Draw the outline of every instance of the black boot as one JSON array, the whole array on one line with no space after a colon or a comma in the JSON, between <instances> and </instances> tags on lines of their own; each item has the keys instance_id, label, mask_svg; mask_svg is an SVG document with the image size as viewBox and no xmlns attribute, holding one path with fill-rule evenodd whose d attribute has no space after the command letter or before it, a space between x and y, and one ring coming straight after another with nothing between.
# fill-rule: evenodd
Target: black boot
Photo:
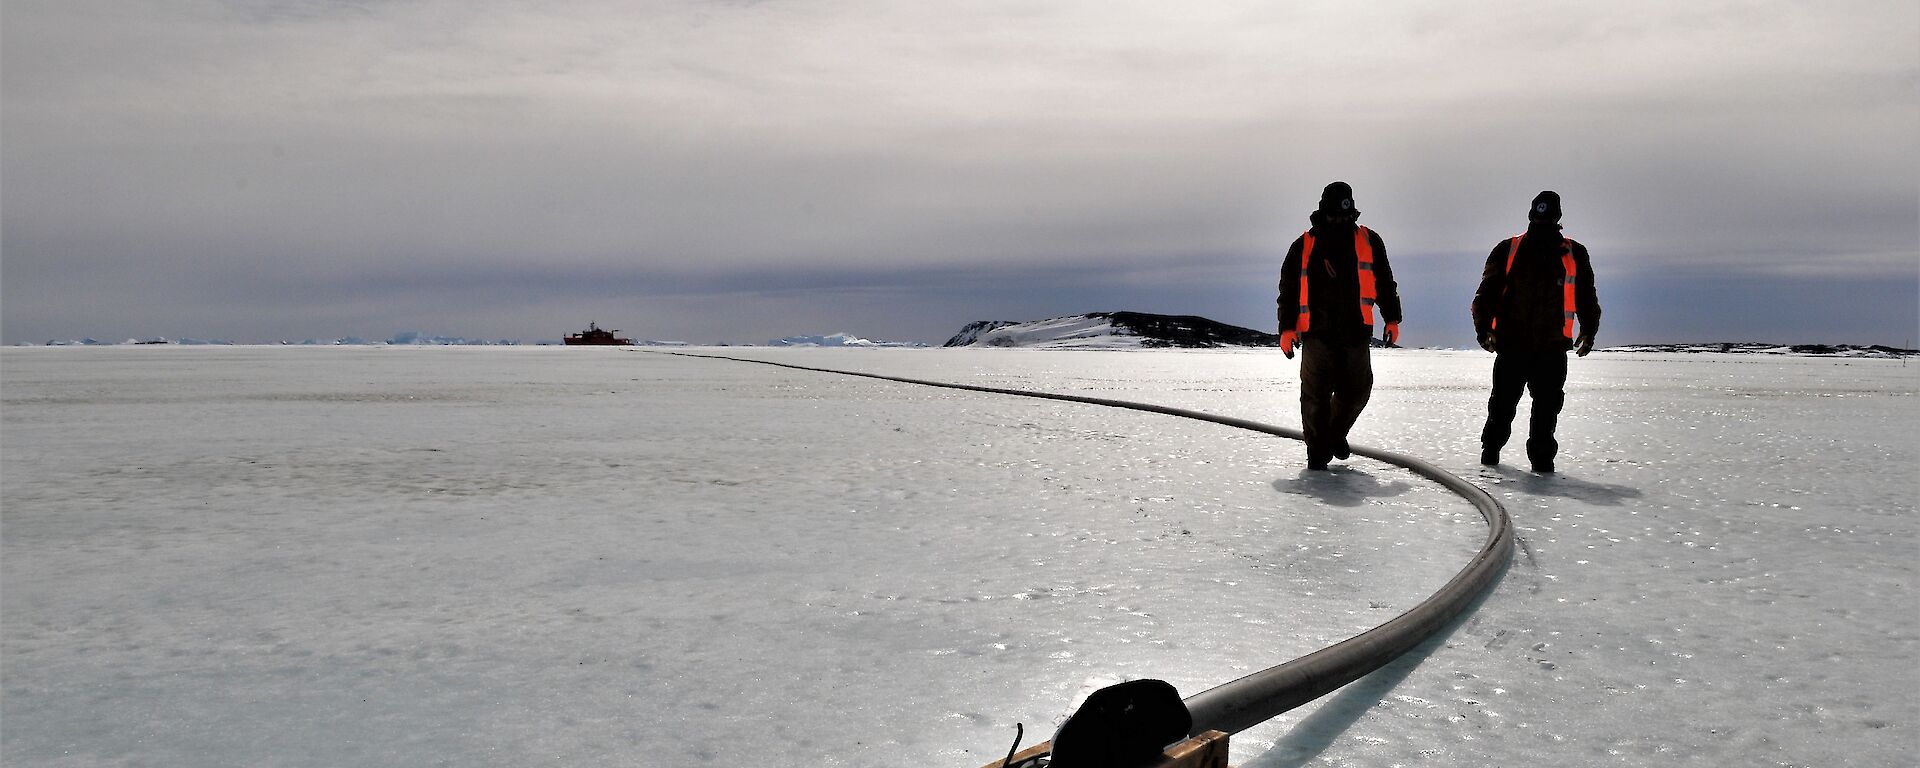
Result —
<instances>
[{"instance_id":1,"label":"black boot","mask_svg":"<svg viewBox=\"0 0 1920 768\"><path fill-rule=\"evenodd\" d=\"M1483 447L1480 456L1480 464L1488 466L1493 466L1499 463L1498 449L1493 448Z\"/></svg>"},{"instance_id":2,"label":"black boot","mask_svg":"<svg viewBox=\"0 0 1920 768\"><path fill-rule=\"evenodd\" d=\"M1351 455L1351 448L1347 440L1344 438L1339 439L1334 448L1333 453L1334 457L1343 460L1349 459Z\"/></svg>"}]
</instances>

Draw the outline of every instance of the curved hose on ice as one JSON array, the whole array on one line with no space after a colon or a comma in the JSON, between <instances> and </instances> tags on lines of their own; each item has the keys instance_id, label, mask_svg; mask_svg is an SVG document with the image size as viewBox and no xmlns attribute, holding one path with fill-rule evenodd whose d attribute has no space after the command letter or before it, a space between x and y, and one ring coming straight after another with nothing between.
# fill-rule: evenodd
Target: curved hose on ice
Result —
<instances>
[{"instance_id":1,"label":"curved hose on ice","mask_svg":"<svg viewBox=\"0 0 1920 768\"><path fill-rule=\"evenodd\" d=\"M1400 454L1353 445L1352 453L1404 468L1435 481L1475 505L1490 527L1480 551L1441 589L1411 609L1378 626L1323 649L1187 697L1185 701L1193 718L1192 734L1214 729L1235 734L1329 693L1392 661L1459 617L1474 600L1495 581L1511 557L1514 537L1507 511L1484 490L1425 461ZM805 366L735 357L668 352L680 356L723 360L961 390L1073 402L1151 412L1209 422L1304 441L1300 430L1237 418L1159 405L1085 396L972 385Z\"/></svg>"}]
</instances>

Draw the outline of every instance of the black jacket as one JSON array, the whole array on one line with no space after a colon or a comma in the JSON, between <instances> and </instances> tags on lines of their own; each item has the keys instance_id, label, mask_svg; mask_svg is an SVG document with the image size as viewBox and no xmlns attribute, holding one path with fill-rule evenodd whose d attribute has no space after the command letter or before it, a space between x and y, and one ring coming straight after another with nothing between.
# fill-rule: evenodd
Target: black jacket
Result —
<instances>
[{"instance_id":1,"label":"black jacket","mask_svg":"<svg viewBox=\"0 0 1920 768\"><path fill-rule=\"evenodd\" d=\"M1310 231L1316 239L1308 277L1309 306L1312 316L1308 335L1338 341L1364 341L1372 335L1373 327L1363 321L1360 309L1356 254L1354 248L1354 224L1331 224L1323 222L1317 212L1309 218L1313 225ZM1398 323L1402 318L1400 298L1383 242L1377 232L1369 229L1376 297L1376 321ZM1300 267L1303 238L1296 238L1285 255L1279 286L1277 322L1281 332L1292 329L1298 316Z\"/></svg>"},{"instance_id":2,"label":"black jacket","mask_svg":"<svg viewBox=\"0 0 1920 768\"><path fill-rule=\"evenodd\" d=\"M1564 296L1560 282L1566 274L1560 256L1566 252L1559 224L1535 222L1530 227L1508 273L1509 240L1502 240L1491 251L1470 308L1477 337L1484 338L1491 332L1495 336L1499 351L1566 351L1572 344L1563 334ZM1575 295L1579 337L1596 335L1601 312L1588 251L1580 242L1570 242L1576 269ZM1496 316L1499 321L1497 330L1493 327Z\"/></svg>"}]
</instances>

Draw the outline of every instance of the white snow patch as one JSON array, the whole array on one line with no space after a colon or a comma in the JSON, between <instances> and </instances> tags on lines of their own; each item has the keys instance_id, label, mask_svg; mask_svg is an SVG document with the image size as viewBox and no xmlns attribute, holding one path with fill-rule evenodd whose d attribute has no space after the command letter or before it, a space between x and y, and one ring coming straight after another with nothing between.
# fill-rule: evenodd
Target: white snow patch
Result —
<instances>
[{"instance_id":1,"label":"white snow patch","mask_svg":"<svg viewBox=\"0 0 1920 768\"><path fill-rule=\"evenodd\" d=\"M1108 317L1084 315L1076 315L1044 320L1016 323L986 330L978 335L976 345L985 347L1066 348L1086 349L1099 348L1134 349L1140 348L1139 339L1129 330L1115 326Z\"/></svg>"}]
</instances>

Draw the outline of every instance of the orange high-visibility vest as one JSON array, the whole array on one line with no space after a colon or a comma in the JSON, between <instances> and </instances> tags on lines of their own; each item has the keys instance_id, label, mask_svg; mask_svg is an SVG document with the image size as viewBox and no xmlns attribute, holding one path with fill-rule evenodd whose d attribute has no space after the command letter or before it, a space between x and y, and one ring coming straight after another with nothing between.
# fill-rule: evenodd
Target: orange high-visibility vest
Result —
<instances>
[{"instance_id":1,"label":"orange high-visibility vest","mask_svg":"<svg viewBox=\"0 0 1920 768\"><path fill-rule=\"evenodd\" d=\"M1373 258L1368 229L1356 225L1355 243L1360 307L1364 324L1371 326L1374 322L1374 306L1377 299L1373 269ZM1301 257L1298 311L1295 327L1296 332L1304 333L1309 330L1311 319L1308 298L1308 267L1316 239L1310 230L1302 235L1303 244Z\"/></svg>"},{"instance_id":2,"label":"orange high-visibility vest","mask_svg":"<svg viewBox=\"0 0 1920 768\"><path fill-rule=\"evenodd\" d=\"M1558 282L1562 286L1563 302L1563 337L1570 340L1575 337L1575 320L1577 311L1576 290L1577 267L1572 252L1572 243L1570 239L1563 239L1562 244L1564 251L1561 255L1561 261L1565 276ZM1505 275L1510 276L1512 266L1524 235L1511 237L1508 257L1506 262ZM1497 328L1498 315L1490 323L1490 328ZM1506 284L1503 282L1503 298L1506 292Z\"/></svg>"}]
</instances>

